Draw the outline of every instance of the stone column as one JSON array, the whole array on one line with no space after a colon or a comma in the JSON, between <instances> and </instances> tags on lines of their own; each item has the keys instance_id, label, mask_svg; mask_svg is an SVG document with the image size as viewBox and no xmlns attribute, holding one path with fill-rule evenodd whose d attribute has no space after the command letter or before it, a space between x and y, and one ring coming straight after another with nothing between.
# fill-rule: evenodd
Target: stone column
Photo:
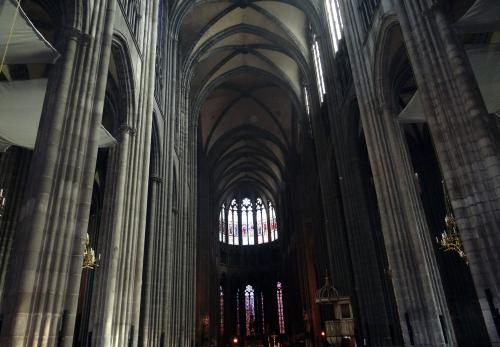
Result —
<instances>
[{"instance_id":1,"label":"stone column","mask_svg":"<svg viewBox=\"0 0 500 347\"><path fill-rule=\"evenodd\" d=\"M406 344L412 342L417 346L439 346L449 344L456 345L453 326L445 298L432 246L424 211L417 193L405 141L400 126L395 120L397 113L380 96L380 80L382 76L377 75L373 80L372 62L367 58L354 16L358 9L353 4L343 3L343 11L345 22L345 31L356 89L361 112L361 119L365 133L381 217L382 228L389 266L387 273L393 282L400 323Z\"/></svg>"},{"instance_id":2,"label":"stone column","mask_svg":"<svg viewBox=\"0 0 500 347\"><path fill-rule=\"evenodd\" d=\"M132 296L133 310L131 316L132 323L136 330L133 340L133 346L137 346L138 340L138 332L140 321L140 308L143 272L144 246L147 212L147 200L149 177L152 129L153 123L153 110L155 75L155 66L156 54L159 0L156 0L146 3L145 20L147 24L145 27L146 36L144 40L145 62L142 73L144 84L142 96L142 102L139 114L140 118L144 119L144 130L142 157L139 166L141 173L139 183L139 191L142 197L142 201L138 205L138 225L139 235L136 253L135 274L134 289Z\"/></svg>"},{"instance_id":3,"label":"stone column","mask_svg":"<svg viewBox=\"0 0 500 347\"><path fill-rule=\"evenodd\" d=\"M103 239L98 250L102 257L101 264L96 273L93 302L93 311L90 326L92 330L92 344L96 346L111 346L112 336L112 315L115 307L117 278L117 271L119 263L121 246L123 234L123 222L125 187L129 157L129 146L130 138L136 131L129 126L125 125L120 127L121 137L117 148L110 153L105 195L103 205L103 219L101 223L100 234Z\"/></svg>"},{"instance_id":4,"label":"stone column","mask_svg":"<svg viewBox=\"0 0 500 347\"><path fill-rule=\"evenodd\" d=\"M165 346L172 345L173 325L173 321L172 317L173 311L172 306L173 302L173 284L175 280L173 276L173 257L176 250L174 242L175 222L177 216L173 213L174 201L174 188L176 184L176 178L174 165L176 155L175 150L176 128L175 129L177 87L176 83L177 79L177 39L172 35L171 28L167 36L167 49L168 59L166 85L167 112L166 119L166 135L163 150L164 155L162 159L163 164L161 169L164 177L169 184L163 185L162 199L164 206L164 214L161 219L161 227L164 231L165 247L162 251L165 256L163 267L161 273L162 284L160 295L163 302L159 316L162 317L161 322L161 328L165 333Z\"/></svg>"},{"instance_id":5,"label":"stone column","mask_svg":"<svg viewBox=\"0 0 500 347\"><path fill-rule=\"evenodd\" d=\"M500 201L500 142L488 123L488 114L463 45L454 31L452 24L439 6L429 1L405 1L396 2L396 9L417 81L428 124L431 131L442 172L447 184L472 275L490 339L493 345L500 346L500 317L498 313L500 305L500 215L498 208Z\"/></svg>"},{"instance_id":6,"label":"stone column","mask_svg":"<svg viewBox=\"0 0 500 347\"><path fill-rule=\"evenodd\" d=\"M144 269L143 295L141 311L141 321L139 335L139 346L146 346L153 345L154 341L151 332L156 333L152 327L154 323L154 316L152 320L153 306L152 298L153 288L153 282L152 278L154 274L153 270L154 261L154 257L159 256L159 253L155 252L156 247L155 246L160 239L157 228L158 208L158 199L159 185L161 185L162 181L158 176L151 176L150 181L148 221L148 230L146 242L146 247Z\"/></svg>"},{"instance_id":7,"label":"stone column","mask_svg":"<svg viewBox=\"0 0 500 347\"><path fill-rule=\"evenodd\" d=\"M103 69L107 71L111 46L110 36L113 25L115 2L96 1L91 9L90 35L86 36L76 30L70 29L62 34L63 55L51 73L28 180L27 194L23 204L20 222L14 246L17 255L11 267L11 285L5 299L5 322L0 339L0 344L8 346L69 344L70 339L64 339L64 331L73 324L76 304L65 305L66 291L73 291L73 280L79 280L82 268L75 270L72 263L74 251L73 243L82 225L80 216L89 214L90 198L86 192L90 171L93 176L96 164L87 160L96 156L95 139L101 120L106 74L99 74ZM80 251L80 258L83 251L83 236Z\"/></svg>"},{"instance_id":8,"label":"stone column","mask_svg":"<svg viewBox=\"0 0 500 347\"><path fill-rule=\"evenodd\" d=\"M327 178L322 180L323 194L330 194L331 189L338 196L341 212L341 217L345 224L345 234L346 244L349 248L353 285L352 294L355 301L355 311L358 311L356 319L358 334L364 338L370 337L368 343L380 346L387 346L397 342L392 340L390 328L391 324L397 321L397 316L394 311L395 305L390 287L384 274L385 253L378 250L377 234L378 230L371 224L366 203L366 195L362 188L361 170L357 164L360 155L357 149L356 137L358 129L353 129L355 115L352 110L349 101L349 96L342 96L339 90L349 87L339 80L339 60L344 58L349 59L345 51L340 49L335 57L330 36L326 35L321 38L320 52L326 65L325 70L326 83L328 92L328 115L332 146L331 158L323 157L317 162L320 168L320 176L324 176L326 171ZM323 137L324 131L315 132L317 143L319 137ZM332 204L324 204L328 210ZM329 32L329 28L325 28L325 33ZM337 234L344 231L332 231ZM333 182L323 182L329 179ZM330 212L324 212L328 216Z\"/></svg>"},{"instance_id":9,"label":"stone column","mask_svg":"<svg viewBox=\"0 0 500 347\"><path fill-rule=\"evenodd\" d=\"M11 254L12 244L15 234L15 230L17 226L23 196L31 158L31 152L27 150L16 147L10 147L8 151L1 154L0 161L0 189L3 189L3 195L5 199L5 205L0 218L0 305L3 292L6 286L6 276Z\"/></svg>"}]
</instances>

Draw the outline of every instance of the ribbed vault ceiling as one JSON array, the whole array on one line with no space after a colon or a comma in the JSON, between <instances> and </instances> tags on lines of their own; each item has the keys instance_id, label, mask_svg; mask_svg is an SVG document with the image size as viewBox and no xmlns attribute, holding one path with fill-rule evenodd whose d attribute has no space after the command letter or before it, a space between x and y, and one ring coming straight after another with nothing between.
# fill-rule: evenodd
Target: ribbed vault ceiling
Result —
<instances>
[{"instance_id":1,"label":"ribbed vault ceiling","mask_svg":"<svg viewBox=\"0 0 500 347\"><path fill-rule=\"evenodd\" d=\"M257 192L276 200L286 172L287 161L296 149L297 139L300 131L298 119L304 114L302 102L302 88L308 65L307 30L308 20L302 7L306 1L297 4L292 1L199 1L190 7L183 20L179 40L186 71L190 71L190 94L192 109L199 115L200 139L211 173L212 181L219 198L223 200L238 192Z\"/></svg>"}]
</instances>

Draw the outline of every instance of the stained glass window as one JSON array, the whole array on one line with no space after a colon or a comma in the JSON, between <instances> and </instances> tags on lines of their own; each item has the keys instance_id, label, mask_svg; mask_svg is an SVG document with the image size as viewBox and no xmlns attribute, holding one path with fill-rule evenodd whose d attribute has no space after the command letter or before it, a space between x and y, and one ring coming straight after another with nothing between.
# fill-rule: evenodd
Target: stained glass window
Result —
<instances>
[{"instance_id":1,"label":"stained glass window","mask_svg":"<svg viewBox=\"0 0 500 347\"><path fill-rule=\"evenodd\" d=\"M255 237L254 233L253 210L251 201L247 198L242 200L242 245L254 245L255 243L254 237Z\"/></svg>"},{"instance_id":2,"label":"stained glass window","mask_svg":"<svg viewBox=\"0 0 500 347\"><path fill-rule=\"evenodd\" d=\"M324 96L326 93L326 89L325 85L323 69L320 53L319 45L318 41L314 41L312 49L313 51L314 64L316 73L317 84L319 97L321 104L324 100Z\"/></svg>"},{"instance_id":3,"label":"stained glass window","mask_svg":"<svg viewBox=\"0 0 500 347\"><path fill-rule=\"evenodd\" d=\"M262 330L262 334L264 334L266 333L265 328L265 321L264 304L264 296L262 291L261 294L261 314Z\"/></svg>"},{"instance_id":4,"label":"stained glass window","mask_svg":"<svg viewBox=\"0 0 500 347\"><path fill-rule=\"evenodd\" d=\"M224 295L222 287L220 285L220 335L223 336L224 334Z\"/></svg>"},{"instance_id":5,"label":"stained glass window","mask_svg":"<svg viewBox=\"0 0 500 347\"><path fill-rule=\"evenodd\" d=\"M269 207L270 223L271 241L273 241L277 240L278 236L277 223L275 210L271 202L269 202Z\"/></svg>"},{"instance_id":6,"label":"stained glass window","mask_svg":"<svg viewBox=\"0 0 500 347\"><path fill-rule=\"evenodd\" d=\"M251 285L247 285L245 291L245 306L246 328L246 336L250 336L255 334L254 328L255 314L255 301L254 290L252 286Z\"/></svg>"},{"instance_id":7,"label":"stained glass window","mask_svg":"<svg viewBox=\"0 0 500 347\"><path fill-rule=\"evenodd\" d=\"M282 286L281 282L277 282L277 296L278 312L278 316L279 328L280 334L284 334L285 332L284 316L283 307L283 299Z\"/></svg>"},{"instance_id":8,"label":"stained glass window","mask_svg":"<svg viewBox=\"0 0 500 347\"><path fill-rule=\"evenodd\" d=\"M226 243L226 231L225 214L226 208L225 210L225 206L223 203L219 216L219 241Z\"/></svg>"},{"instance_id":9,"label":"stained glass window","mask_svg":"<svg viewBox=\"0 0 500 347\"><path fill-rule=\"evenodd\" d=\"M223 203L219 217L219 241L233 245L242 245L246 246L251 245L268 243L278 239L278 235L276 215L274 208L271 203L267 203L263 198L259 197L255 199L248 198L240 199L233 199L228 207Z\"/></svg>"},{"instance_id":10,"label":"stained glass window","mask_svg":"<svg viewBox=\"0 0 500 347\"><path fill-rule=\"evenodd\" d=\"M258 244L267 243L269 242L268 227L267 212L264 204L263 203L261 198L258 198L257 201L256 212L257 232L257 236Z\"/></svg>"},{"instance_id":11,"label":"stained glass window","mask_svg":"<svg viewBox=\"0 0 500 347\"><path fill-rule=\"evenodd\" d=\"M339 45L338 44L343 35L343 24L342 19L340 13L340 9L339 5L338 0L326 0L326 5L327 19L332 39L334 52L335 54L338 50Z\"/></svg>"},{"instance_id":12,"label":"stained glass window","mask_svg":"<svg viewBox=\"0 0 500 347\"><path fill-rule=\"evenodd\" d=\"M238 220L239 222L238 213L238 205L236 199L234 199L231 203L231 204L228 215L228 239L229 237L228 243L232 245L239 245L239 229Z\"/></svg>"},{"instance_id":13,"label":"stained glass window","mask_svg":"<svg viewBox=\"0 0 500 347\"><path fill-rule=\"evenodd\" d=\"M304 87L303 91L304 93L304 99L306 108L306 112L309 116L310 114L310 103L309 98L308 91L307 87Z\"/></svg>"},{"instance_id":14,"label":"stained glass window","mask_svg":"<svg viewBox=\"0 0 500 347\"><path fill-rule=\"evenodd\" d=\"M239 337L241 329L240 322L240 291L238 288L236 298L237 304L236 302L237 312L237 316L236 314L237 320L237 334Z\"/></svg>"}]
</instances>

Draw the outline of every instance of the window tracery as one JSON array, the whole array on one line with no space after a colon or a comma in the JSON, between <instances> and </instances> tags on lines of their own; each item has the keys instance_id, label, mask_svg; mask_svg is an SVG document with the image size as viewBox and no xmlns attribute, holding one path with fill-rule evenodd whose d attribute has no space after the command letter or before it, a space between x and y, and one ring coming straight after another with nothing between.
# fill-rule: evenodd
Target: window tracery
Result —
<instances>
[{"instance_id":1,"label":"window tracery","mask_svg":"<svg viewBox=\"0 0 500 347\"><path fill-rule=\"evenodd\" d=\"M323 103L324 99L324 95L326 94L326 89L325 85L323 69L318 41L315 40L312 47L313 53L314 63L316 75L317 84L319 97L320 98L320 102Z\"/></svg>"},{"instance_id":2,"label":"window tracery","mask_svg":"<svg viewBox=\"0 0 500 347\"><path fill-rule=\"evenodd\" d=\"M269 242L268 224L267 211L263 203L261 198L257 198L257 213L256 217L257 221L257 234L258 244L267 243Z\"/></svg>"},{"instance_id":3,"label":"window tracery","mask_svg":"<svg viewBox=\"0 0 500 347\"><path fill-rule=\"evenodd\" d=\"M242 199L234 198L228 208L223 202L219 212L219 223L218 227L219 237L219 241L231 245L241 245L246 246L260 244L264 244L278 240L278 227L275 209L271 202L266 201L260 197L254 199L246 197Z\"/></svg>"},{"instance_id":4,"label":"window tracery","mask_svg":"<svg viewBox=\"0 0 500 347\"><path fill-rule=\"evenodd\" d=\"M278 239L278 228L277 223L275 210L271 202L269 202L270 225L271 237L271 241L274 241Z\"/></svg>"},{"instance_id":5,"label":"window tracery","mask_svg":"<svg viewBox=\"0 0 500 347\"><path fill-rule=\"evenodd\" d=\"M232 245L239 245L239 216L238 218L239 211L238 204L235 198L233 200L230 207L228 217L228 239L229 237L228 243Z\"/></svg>"},{"instance_id":6,"label":"window tracery","mask_svg":"<svg viewBox=\"0 0 500 347\"><path fill-rule=\"evenodd\" d=\"M255 245L254 234L253 211L251 200L245 197L242 202L242 245Z\"/></svg>"},{"instance_id":7,"label":"window tracery","mask_svg":"<svg viewBox=\"0 0 500 347\"><path fill-rule=\"evenodd\" d=\"M224 293L221 285L220 288L220 335L223 336L224 334Z\"/></svg>"},{"instance_id":8,"label":"window tracery","mask_svg":"<svg viewBox=\"0 0 500 347\"><path fill-rule=\"evenodd\" d=\"M226 241L226 235L225 231L226 227L225 217L226 215L226 211L225 204L223 204L220 211L219 218L219 241L225 243Z\"/></svg>"},{"instance_id":9,"label":"window tracery","mask_svg":"<svg viewBox=\"0 0 500 347\"><path fill-rule=\"evenodd\" d=\"M251 285L247 285L245 291L245 306L246 328L246 335L249 336L255 335L254 327L255 317L255 295L253 287Z\"/></svg>"},{"instance_id":10,"label":"window tracery","mask_svg":"<svg viewBox=\"0 0 500 347\"><path fill-rule=\"evenodd\" d=\"M277 282L277 294L278 314L278 318L279 328L280 334L285 334L284 314L283 305L283 297L282 286L281 282Z\"/></svg>"},{"instance_id":11,"label":"window tracery","mask_svg":"<svg viewBox=\"0 0 500 347\"><path fill-rule=\"evenodd\" d=\"M343 35L343 24L339 5L338 0L326 0L326 7L327 19L329 27L333 45L334 53L336 53L339 49L339 42Z\"/></svg>"},{"instance_id":12,"label":"window tracery","mask_svg":"<svg viewBox=\"0 0 500 347\"><path fill-rule=\"evenodd\" d=\"M262 334L264 334L266 333L265 328L265 319L264 302L264 296L263 292L260 293L261 299L261 316Z\"/></svg>"},{"instance_id":13,"label":"window tracery","mask_svg":"<svg viewBox=\"0 0 500 347\"><path fill-rule=\"evenodd\" d=\"M240 289L237 290L236 299L236 307L237 313L236 317L237 321L237 334L239 337L241 329L240 322Z\"/></svg>"}]
</instances>

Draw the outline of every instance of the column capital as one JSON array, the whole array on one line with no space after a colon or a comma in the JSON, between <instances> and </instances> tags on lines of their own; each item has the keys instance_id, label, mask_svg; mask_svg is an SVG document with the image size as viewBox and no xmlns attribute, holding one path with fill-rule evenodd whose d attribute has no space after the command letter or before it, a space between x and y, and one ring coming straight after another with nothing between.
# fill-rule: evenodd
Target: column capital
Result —
<instances>
[{"instance_id":1,"label":"column capital","mask_svg":"<svg viewBox=\"0 0 500 347\"><path fill-rule=\"evenodd\" d=\"M127 134L127 133L131 135L131 136L135 136L137 132L137 130L131 126L125 123L119 126L119 133L122 135Z\"/></svg>"},{"instance_id":2,"label":"column capital","mask_svg":"<svg viewBox=\"0 0 500 347\"><path fill-rule=\"evenodd\" d=\"M160 177L156 175L152 175L151 177L150 175L150 181L158 184L162 184L163 183L163 179Z\"/></svg>"},{"instance_id":3,"label":"column capital","mask_svg":"<svg viewBox=\"0 0 500 347\"><path fill-rule=\"evenodd\" d=\"M72 26L64 26L62 29L62 35L61 35L64 40L64 41L71 40L80 41L86 44L91 41L90 40L90 36L79 29Z\"/></svg>"}]
</instances>

